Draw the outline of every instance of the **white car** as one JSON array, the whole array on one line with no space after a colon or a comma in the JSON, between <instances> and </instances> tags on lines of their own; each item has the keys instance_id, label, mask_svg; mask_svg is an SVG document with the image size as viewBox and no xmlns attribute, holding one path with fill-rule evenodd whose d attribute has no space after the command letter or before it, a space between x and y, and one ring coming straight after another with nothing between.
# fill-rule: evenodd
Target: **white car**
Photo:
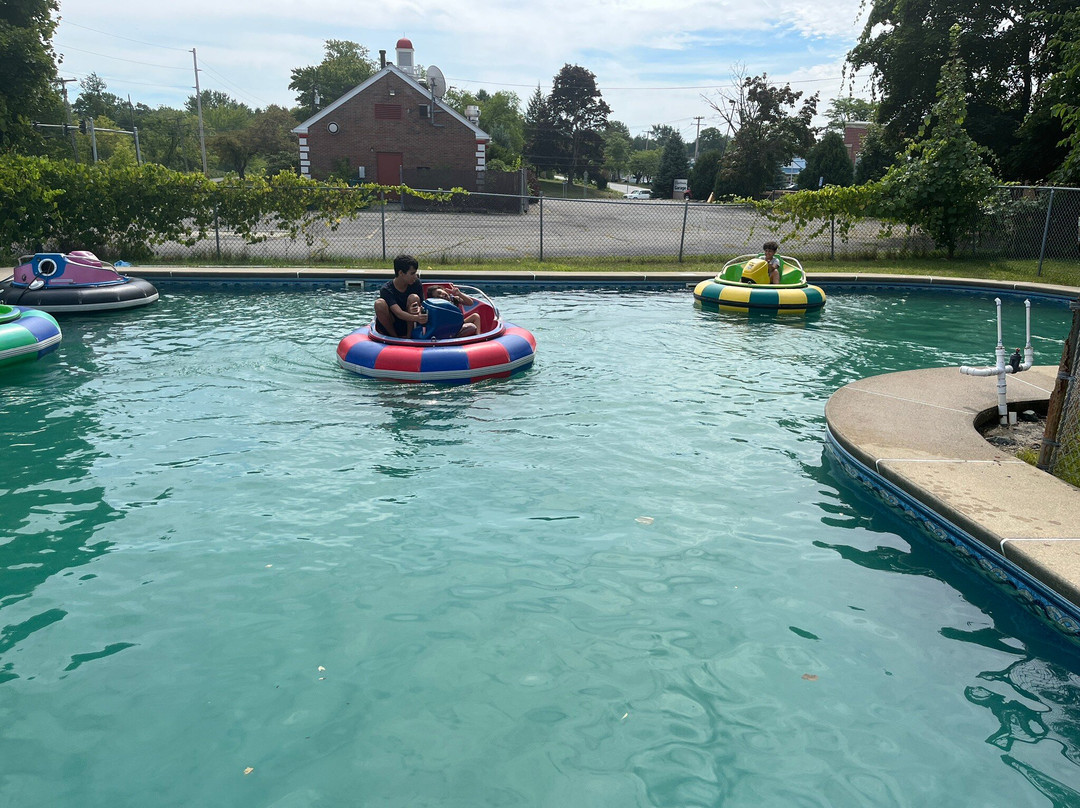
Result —
<instances>
[{"instance_id":1,"label":"white car","mask_svg":"<svg viewBox=\"0 0 1080 808\"><path fill-rule=\"evenodd\" d=\"M651 199L651 191L646 189L636 189L624 194L624 199L642 199L646 200Z\"/></svg>"}]
</instances>

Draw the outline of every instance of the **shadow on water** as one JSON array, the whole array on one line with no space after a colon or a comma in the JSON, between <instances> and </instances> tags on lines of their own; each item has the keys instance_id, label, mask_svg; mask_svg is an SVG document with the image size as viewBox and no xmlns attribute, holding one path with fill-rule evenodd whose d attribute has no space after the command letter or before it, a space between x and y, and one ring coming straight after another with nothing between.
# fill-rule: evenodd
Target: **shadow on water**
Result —
<instances>
[{"instance_id":1,"label":"shadow on water","mask_svg":"<svg viewBox=\"0 0 1080 808\"><path fill-rule=\"evenodd\" d=\"M1056 629L1035 616L1006 591L965 560L952 555L933 538L917 527L849 479L824 449L820 466L803 465L804 473L827 488L834 501L818 503L822 510L835 514L822 520L828 525L845 528L858 527L871 532L915 537L906 550L880 545L872 550L821 541L812 542L817 547L834 551L844 559L868 569L930 578L947 584L994 622L992 627L969 630L944 625L939 632L946 639L973 644L1016 658L1003 670L979 672L979 682L964 687L966 701L990 711L1000 726L984 741L1014 755L1020 745L1049 744L1076 769L1076 779L1080 779L1080 674L1080 649L1064 640ZM1057 808L1080 807L1080 792L1029 764L1005 753L1000 760L1023 776Z\"/></svg>"},{"instance_id":2,"label":"shadow on water","mask_svg":"<svg viewBox=\"0 0 1080 808\"><path fill-rule=\"evenodd\" d=\"M505 380L494 380L466 386L440 386L428 384L402 384L364 380L372 389L366 400L384 410L385 417L378 425L392 440L392 446L386 457L394 461L372 466L378 473L397 478L407 478L416 474L421 463L444 447L466 443L461 431L467 428L465 414L481 397L487 385L501 383Z\"/></svg>"},{"instance_id":3,"label":"shadow on water","mask_svg":"<svg viewBox=\"0 0 1080 808\"><path fill-rule=\"evenodd\" d=\"M101 528L121 515L104 501L104 488L91 483L91 467L99 454L86 436L103 428L95 413L100 411L88 393L78 391L79 372L58 362L23 366L15 373L5 374L0 392L0 440L6 448L0 455L0 491L3 503L3 531L0 535L0 625L4 611L31 597L35 590L54 575L69 574L108 552L112 543L94 538ZM65 618L67 611L52 608L0 627L0 683L19 677L14 662L5 659L19 644L38 631Z\"/></svg>"}]
</instances>

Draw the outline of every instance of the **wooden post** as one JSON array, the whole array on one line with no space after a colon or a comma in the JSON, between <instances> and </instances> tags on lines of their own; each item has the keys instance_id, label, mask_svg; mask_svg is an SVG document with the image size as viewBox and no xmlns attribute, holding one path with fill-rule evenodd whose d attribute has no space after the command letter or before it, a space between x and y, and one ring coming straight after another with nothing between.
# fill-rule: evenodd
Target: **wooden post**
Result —
<instances>
[{"instance_id":1,"label":"wooden post","mask_svg":"<svg viewBox=\"0 0 1080 808\"><path fill-rule=\"evenodd\" d=\"M1065 342L1056 383L1049 402L1043 439L1041 443L1037 467L1045 471L1052 471L1049 466L1057 446L1057 436L1062 412L1069 386L1075 371L1073 359L1080 336L1080 299L1070 302L1070 308L1073 312L1073 319L1069 335Z\"/></svg>"}]
</instances>

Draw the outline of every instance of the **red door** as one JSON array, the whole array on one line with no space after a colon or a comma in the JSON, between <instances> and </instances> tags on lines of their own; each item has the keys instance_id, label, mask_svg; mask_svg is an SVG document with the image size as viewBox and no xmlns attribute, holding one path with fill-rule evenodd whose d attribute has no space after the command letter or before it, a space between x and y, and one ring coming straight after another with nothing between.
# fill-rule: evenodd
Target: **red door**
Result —
<instances>
[{"instance_id":1,"label":"red door","mask_svg":"<svg viewBox=\"0 0 1080 808\"><path fill-rule=\"evenodd\" d=\"M403 153L393 153L379 152L377 155L377 173L376 182L381 185L388 185L396 186L401 183L401 176L400 172L403 161Z\"/></svg>"}]
</instances>

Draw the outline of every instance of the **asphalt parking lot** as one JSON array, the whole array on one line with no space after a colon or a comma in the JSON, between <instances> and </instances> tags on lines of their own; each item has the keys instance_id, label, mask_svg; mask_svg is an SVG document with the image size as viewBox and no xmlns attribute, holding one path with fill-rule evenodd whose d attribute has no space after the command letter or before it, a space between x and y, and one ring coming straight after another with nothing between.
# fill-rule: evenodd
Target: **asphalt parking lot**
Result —
<instances>
[{"instance_id":1,"label":"asphalt parking lot","mask_svg":"<svg viewBox=\"0 0 1080 808\"><path fill-rule=\"evenodd\" d=\"M287 234L267 226L259 243L247 244L237 235L224 230L191 247L168 243L157 250L160 259L215 258L220 253L223 259L304 262L331 259L378 261L405 251L428 261L508 260L534 258L591 257L667 257L711 255L728 256L758 250L762 242L778 235L769 222L750 208L742 206L656 200L583 200L549 198L531 205L525 214L503 214L403 211L396 204L364 212L333 229L321 224L311 228L308 239L290 239ZM782 243L782 251L808 257L828 257L833 250L856 254L898 247L903 239L882 240L875 224L868 224L845 244L833 239L828 227L816 238Z\"/></svg>"}]
</instances>

